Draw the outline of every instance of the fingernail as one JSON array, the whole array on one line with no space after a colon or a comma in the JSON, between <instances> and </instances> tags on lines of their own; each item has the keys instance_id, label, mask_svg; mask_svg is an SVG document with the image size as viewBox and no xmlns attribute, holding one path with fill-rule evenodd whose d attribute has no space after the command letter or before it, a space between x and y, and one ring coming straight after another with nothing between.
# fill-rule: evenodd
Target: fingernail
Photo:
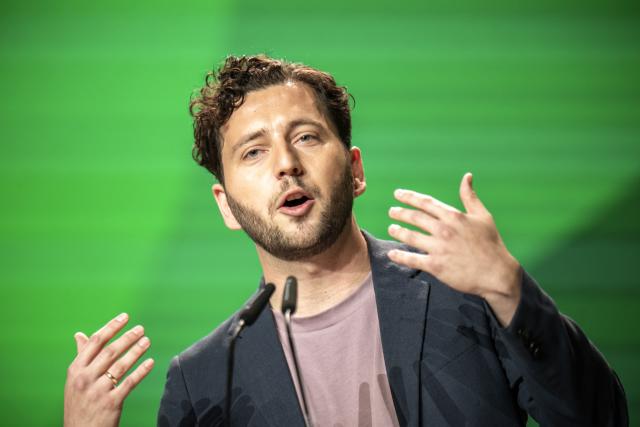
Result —
<instances>
[{"instance_id":1,"label":"fingernail","mask_svg":"<svg viewBox=\"0 0 640 427\"><path fill-rule=\"evenodd\" d=\"M399 207L391 207L389 210L389 212L390 214L397 213L401 210L400 209Z\"/></svg>"},{"instance_id":2,"label":"fingernail","mask_svg":"<svg viewBox=\"0 0 640 427\"><path fill-rule=\"evenodd\" d=\"M394 232L399 230L400 228L400 226L396 224L391 224L389 227L389 231L390 231Z\"/></svg>"},{"instance_id":3,"label":"fingernail","mask_svg":"<svg viewBox=\"0 0 640 427\"><path fill-rule=\"evenodd\" d=\"M150 342L149 338L145 336L146 337L141 338L138 342L138 344L140 347L144 347L148 346Z\"/></svg>"},{"instance_id":4,"label":"fingernail","mask_svg":"<svg viewBox=\"0 0 640 427\"><path fill-rule=\"evenodd\" d=\"M405 194L405 190L401 189L396 189L394 193L396 197L401 197Z\"/></svg>"},{"instance_id":5,"label":"fingernail","mask_svg":"<svg viewBox=\"0 0 640 427\"><path fill-rule=\"evenodd\" d=\"M132 329L133 333L138 334L142 333L143 331L143 327L140 325L138 325Z\"/></svg>"},{"instance_id":6,"label":"fingernail","mask_svg":"<svg viewBox=\"0 0 640 427\"><path fill-rule=\"evenodd\" d=\"M123 313L118 316L117 316L116 320L120 322L122 322L126 320L128 316L126 313Z\"/></svg>"},{"instance_id":7,"label":"fingernail","mask_svg":"<svg viewBox=\"0 0 640 427\"><path fill-rule=\"evenodd\" d=\"M154 361L153 359L149 359L144 362L145 367L149 368L154 365Z\"/></svg>"}]
</instances>

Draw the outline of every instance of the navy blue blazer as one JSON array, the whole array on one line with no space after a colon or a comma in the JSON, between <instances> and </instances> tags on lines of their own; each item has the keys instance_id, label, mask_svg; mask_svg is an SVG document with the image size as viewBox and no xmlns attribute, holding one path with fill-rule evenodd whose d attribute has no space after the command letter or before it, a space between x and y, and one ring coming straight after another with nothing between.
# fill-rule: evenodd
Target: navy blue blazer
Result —
<instances>
[{"instance_id":1,"label":"navy blue blazer","mask_svg":"<svg viewBox=\"0 0 640 427\"><path fill-rule=\"evenodd\" d=\"M409 249L398 243L378 240L364 232L369 251L385 364L396 413L400 426L523 426L529 413L541 426L628 426L627 403L621 383L603 357L573 321L559 313L554 303L526 272L522 271L522 297L511 323L507 328L501 327L486 301L479 297L458 292L426 272L391 263L386 254L392 248ZM256 323L242 333L236 344L232 414L232 426L304 426L303 417L271 311L267 309L261 314ZM171 360L158 415L158 426L221 426L225 395L227 340L235 314L211 333Z\"/></svg>"}]
</instances>

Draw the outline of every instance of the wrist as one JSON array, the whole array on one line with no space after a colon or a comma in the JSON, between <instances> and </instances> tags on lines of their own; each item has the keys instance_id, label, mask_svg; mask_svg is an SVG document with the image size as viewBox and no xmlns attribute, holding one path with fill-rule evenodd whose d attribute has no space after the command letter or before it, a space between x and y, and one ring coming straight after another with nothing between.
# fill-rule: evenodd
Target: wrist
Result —
<instances>
[{"instance_id":1,"label":"wrist","mask_svg":"<svg viewBox=\"0 0 640 427\"><path fill-rule=\"evenodd\" d=\"M485 287L481 295L485 299L497 298L497 297L509 299L519 298L522 275L520 263L510 254L507 253L498 267L493 270L494 274L489 286Z\"/></svg>"},{"instance_id":2,"label":"wrist","mask_svg":"<svg viewBox=\"0 0 640 427\"><path fill-rule=\"evenodd\" d=\"M521 295L522 268L518 261L509 254L505 258L504 265L496 272L495 279L491 288L487 290L481 295L491 307L502 326L505 327L509 325L514 314L519 304Z\"/></svg>"}]
</instances>

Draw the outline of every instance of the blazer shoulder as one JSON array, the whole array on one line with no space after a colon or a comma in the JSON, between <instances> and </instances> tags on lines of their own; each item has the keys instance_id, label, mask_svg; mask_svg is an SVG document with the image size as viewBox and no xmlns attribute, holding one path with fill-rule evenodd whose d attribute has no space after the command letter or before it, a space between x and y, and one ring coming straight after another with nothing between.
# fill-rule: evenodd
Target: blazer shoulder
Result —
<instances>
[{"instance_id":1,"label":"blazer shoulder","mask_svg":"<svg viewBox=\"0 0 640 427\"><path fill-rule=\"evenodd\" d=\"M225 380L228 345L227 341L229 328L236 316L237 312L223 322L211 332L197 341L177 355L172 362L168 376L169 378L173 367L175 376L179 373L190 401L198 418L209 409L217 405L224 397L223 393Z\"/></svg>"},{"instance_id":2,"label":"blazer shoulder","mask_svg":"<svg viewBox=\"0 0 640 427\"><path fill-rule=\"evenodd\" d=\"M371 256L371 263L382 262L392 262L387 258L386 253L391 250L395 249L418 253L422 253L419 250L404 243L393 240L388 240L380 239L367 232L362 230L364 236Z\"/></svg>"},{"instance_id":3,"label":"blazer shoulder","mask_svg":"<svg viewBox=\"0 0 640 427\"><path fill-rule=\"evenodd\" d=\"M387 253L394 249L422 254L426 253L406 244L391 240L385 240L379 239L363 230L369 248L371 260L372 269L381 275L385 275L389 272L393 272L403 274L412 279L416 279L428 283L431 287L430 306L434 306L443 309L456 309L470 305L477 309L483 310L483 299L476 295L460 292L446 284L430 273L417 269L409 269L408 267L394 263L388 258Z\"/></svg>"},{"instance_id":4,"label":"blazer shoulder","mask_svg":"<svg viewBox=\"0 0 640 427\"><path fill-rule=\"evenodd\" d=\"M221 358L226 357L226 342L229 335L228 332L231 325L238 315L238 311L224 321L208 334L200 339L178 354L179 361L182 369L187 370L200 366L204 363L214 363Z\"/></svg>"}]
</instances>

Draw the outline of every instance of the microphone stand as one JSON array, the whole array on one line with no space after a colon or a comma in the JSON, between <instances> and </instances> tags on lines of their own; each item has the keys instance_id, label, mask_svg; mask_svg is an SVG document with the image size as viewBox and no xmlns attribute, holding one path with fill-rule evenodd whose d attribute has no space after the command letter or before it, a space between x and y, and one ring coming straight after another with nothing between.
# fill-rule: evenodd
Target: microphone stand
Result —
<instances>
[{"instance_id":1,"label":"microphone stand","mask_svg":"<svg viewBox=\"0 0 640 427\"><path fill-rule=\"evenodd\" d=\"M271 296L276 288L273 284L269 283L259 290L255 298L248 303L239 314L239 319L235 326L230 338L227 356L227 370L226 393L224 412L224 426L231 427L231 404L235 347L235 343L241 331L247 326L251 326L257 319L268 303Z\"/></svg>"},{"instance_id":2,"label":"microphone stand","mask_svg":"<svg viewBox=\"0 0 640 427\"><path fill-rule=\"evenodd\" d=\"M245 321L241 318L236 325L230 337L227 360L227 370L226 393L224 417L225 419L225 427L231 427L231 401L233 377L234 362L235 346L236 340L242 330L245 326Z\"/></svg>"},{"instance_id":3,"label":"microphone stand","mask_svg":"<svg viewBox=\"0 0 640 427\"><path fill-rule=\"evenodd\" d=\"M303 415L305 427L311 427L311 423L308 414L308 409L297 356L294 343L293 335L291 329L291 315L295 312L297 304L297 279L293 276L289 276L285 283L285 289L283 295L282 309L285 321L287 335L292 356L295 374L299 385L302 404Z\"/></svg>"}]
</instances>

